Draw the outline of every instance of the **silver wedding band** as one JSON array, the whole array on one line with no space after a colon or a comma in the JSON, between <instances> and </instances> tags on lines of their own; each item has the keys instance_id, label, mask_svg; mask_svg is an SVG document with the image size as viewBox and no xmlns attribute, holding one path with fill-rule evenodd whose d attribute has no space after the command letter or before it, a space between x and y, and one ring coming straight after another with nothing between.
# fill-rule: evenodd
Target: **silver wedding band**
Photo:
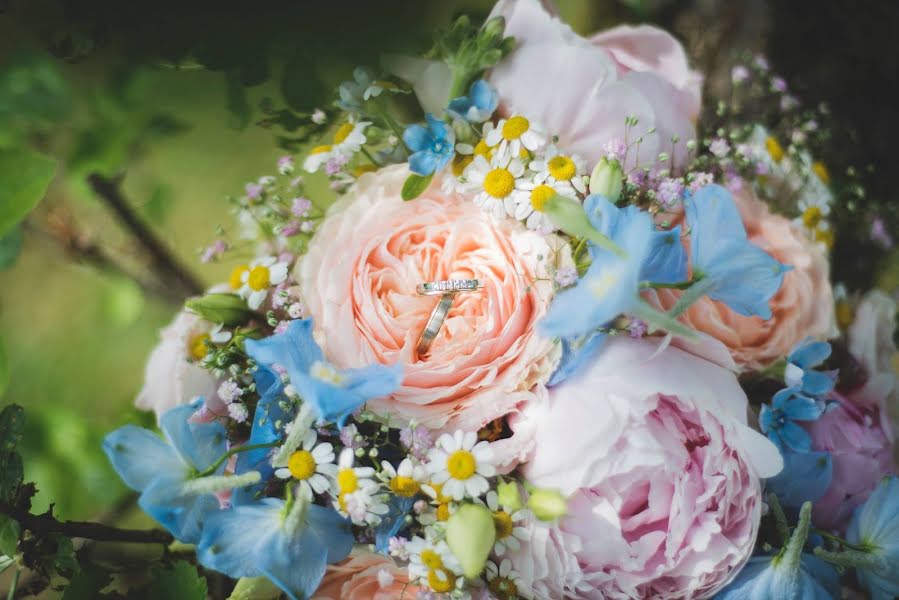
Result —
<instances>
[{"instance_id":1,"label":"silver wedding band","mask_svg":"<svg viewBox=\"0 0 899 600\"><path fill-rule=\"evenodd\" d=\"M452 279L454 280L431 281L418 284L415 291L420 295L440 295L449 292L460 292L475 291L483 287L482 282L478 279Z\"/></svg>"},{"instance_id":2,"label":"silver wedding band","mask_svg":"<svg viewBox=\"0 0 899 600\"><path fill-rule=\"evenodd\" d=\"M440 300L433 310L419 339L416 349L416 354L420 357L427 355L443 324L453 303L457 293L480 290L484 286L479 279L457 279L455 280L433 281L418 284L416 290L419 295L427 296L440 295Z\"/></svg>"}]
</instances>

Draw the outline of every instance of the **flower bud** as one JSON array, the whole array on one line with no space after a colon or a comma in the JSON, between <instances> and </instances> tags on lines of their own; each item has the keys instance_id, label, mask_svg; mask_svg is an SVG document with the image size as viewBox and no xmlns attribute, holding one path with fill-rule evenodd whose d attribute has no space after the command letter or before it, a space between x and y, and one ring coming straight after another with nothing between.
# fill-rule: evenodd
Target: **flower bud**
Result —
<instances>
[{"instance_id":1,"label":"flower bud","mask_svg":"<svg viewBox=\"0 0 899 600\"><path fill-rule=\"evenodd\" d=\"M605 196L610 202L615 203L620 197L623 185L623 171L620 163L616 160L609 160L604 157L598 162L591 175L589 186L590 193Z\"/></svg>"},{"instance_id":2,"label":"flower bud","mask_svg":"<svg viewBox=\"0 0 899 600\"><path fill-rule=\"evenodd\" d=\"M562 517L568 512L567 500L561 493L555 490L543 489L533 489L530 494L527 505L537 518L542 521L552 521Z\"/></svg>"},{"instance_id":3,"label":"flower bud","mask_svg":"<svg viewBox=\"0 0 899 600\"><path fill-rule=\"evenodd\" d=\"M569 235L588 239L595 245L620 255L624 255L624 251L607 237L595 229L591 223L581 203L575 199L559 195L555 195L544 203L542 207L543 212L548 215L555 226Z\"/></svg>"},{"instance_id":4,"label":"flower bud","mask_svg":"<svg viewBox=\"0 0 899 600\"><path fill-rule=\"evenodd\" d=\"M505 511L511 513L517 511L522 508L522 501L517 482L512 481L498 483L496 491L498 497L498 501Z\"/></svg>"},{"instance_id":5,"label":"flower bud","mask_svg":"<svg viewBox=\"0 0 899 600\"><path fill-rule=\"evenodd\" d=\"M282 591L267 578L263 576L257 577L244 577L238 580L237 584L227 600L274 600L282 595Z\"/></svg>"},{"instance_id":6,"label":"flower bud","mask_svg":"<svg viewBox=\"0 0 899 600\"><path fill-rule=\"evenodd\" d=\"M205 320L230 327L244 324L257 315L249 308L244 300L235 294L219 293L212 293L186 301L186 307Z\"/></svg>"},{"instance_id":7,"label":"flower bud","mask_svg":"<svg viewBox=\"0 0 899 600\"><path fill-rule=\"evenodd\" d=\"M494 546L496 535L495 526L491 512L485 506L473 504L465 504L457 509L448 519L446 529L446 540L449 547L461 565L466 578L473 579L479 576L485 566L488 557Z\"/></svg>"},{"instance_id":8,"label":"flower bud","mask_svg":"<svg viewBox=\"0 0 899 600\"><path fill-rule=\"evenodd\" d=\"M487 39L498 43L502 40L506 24L504 17L498 16L487 21L483 26L483 36Z\"/></svg>"}]
</instances>

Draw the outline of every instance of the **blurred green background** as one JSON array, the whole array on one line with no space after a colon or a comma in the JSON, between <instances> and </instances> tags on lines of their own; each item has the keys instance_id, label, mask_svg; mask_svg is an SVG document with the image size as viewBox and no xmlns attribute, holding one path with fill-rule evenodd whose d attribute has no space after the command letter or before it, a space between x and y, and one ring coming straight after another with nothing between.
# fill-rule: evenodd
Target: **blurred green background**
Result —
<instances>
[{"instance_id":1,"label":"blurred green background","mask_svg":"<svg viewBox=\"0 0 899 600\"><path fill-rule=\"evenodd\" d=\"M65 518L99 518L125 493L99 449L103 433L126 421L152 423L152 418L133 409L133 400L142 383L144 364L161 328L178 308L172 296L145 289L148 268L131 238L86 183L89 173L122 177L121 190L129 205L206 285L222 279L231 265L200 265L198 252L215 238L215 227L232 228L226 196L240 194L245 183L272 171L284 145L295 146L299 132L290 130L290 118L326 104L337 82L348 78L355 63L375 64L380 51L425 50L433 29L463 10L485 16L491 1L267 3L265 8L220 3L23 0L0 3L0 147L31 146L58 159L57 175L44 201L23 226L23 246L16 264L0 273L0 334L9 360L11 381L3 401L25 405L28 421L24 449L27 477L39 485L35 513L55 502L57 514ZM847 129L836 132L834 166L876 164L896 132L895 119L882 117L896 106L895 34L883 35L875 49L871 29L888 32L897 12L875 3L847 22L836 3L785 3L655 0L560 0L561 15L582 33L626 21L653 21L676 32L713 84L724 76L733 52L766 48L792 84L813 101L830 100ZM862 243L836 269L860 272L856 287L865 287L884 272L883 251ZM875 168L865 181L886 211L895 210L889 182ZM117 265L113 269L83 258L98 248ZM874 95L883 88L872 109L853 104ZM853 82L853 91L833 85L843 74ZM863 74L852 66L864 60Z\"/></svg>"}]
</instances>

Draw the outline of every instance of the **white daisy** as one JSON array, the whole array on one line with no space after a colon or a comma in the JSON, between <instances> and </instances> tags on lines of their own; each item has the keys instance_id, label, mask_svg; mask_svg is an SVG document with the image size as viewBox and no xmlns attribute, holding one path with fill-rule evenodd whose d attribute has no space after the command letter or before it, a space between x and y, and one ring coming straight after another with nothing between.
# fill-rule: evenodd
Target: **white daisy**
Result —
<instances>
[{"instance_id":1,"label":"white daisy","mask_svg":"<svg viewBox=\"0 0 899 600\"><path fill-rule=\"evenodd\" d=\"M429 450L427 467L431 474L431 482L442 485L442 494L459 501L466 496L477 498L489 490L487 478L495 475L494 454L489 442L477 442L477 433L458 430L454 435L442 434L433 449Z\"/></svg>"},{"instance_id":2,"label":"white daisy","mask_svg":"<svg viewBox=\"0 0 899 600\"><path fill-rule=\"evenodd\" d=\"M233 280L235 273L239 273L241 285L238 291L239 295L246 299L249 307L255 310L259 308L266 298L271 287L276 286L287 279L289 266L287 262L279 262L273 255L255 260L245 267L238 267L232 274L231 282L232 288L234 284Z\"/></svg>"},{"instance_id":3,"label":"white daisy","mask_svg":"<svg viewBox=\"0 0 899 600\"><path fill-rule=\"evenodd\" d=\"M422 538L415 535L405 546L408 553L410 562L408 566L410 578L420 580L434 591L440 593L447 593L454 589L458 576L461 572L461 566L446 542Z\"/></svg>"},{"instance_id":4,"label":"white daisy","mask_svg":"<svg viewBox=\"0 0 899 600\"><path fill-rule=\"evenodd\" d=\"M484 138L488 146L493 147L499 145L498 153L505 153L507 147L513 156L519 156L522 148L534 153L546 143L546 134L541 126L520 115L516 115L506 119L501 119L494 128L486 132Z\"/></svg>"},{"instance_id":5,"label":"white daisy","mask_svg":"<svg viewBox=\"0 0 899 600\"><path fill-rule=\"evenodd\" d=\"M366 524L375 525L380 522L382 515L387 513L388 507L383 501L383 495L379 494L380 485L372 479L376 471L370 467L354 467L355 454L351 448L346 448L341 452L338 462L338 467L333 481L332 494L335 498L334 506L344 514L348 514L356 525L362 525Z\"/></svg>"},{"instance_id":6,"label":"white daisy","mask_svg":"<svg viewBox=\"0 0 899 600\"><path fill-rule=\"evenodd\" d=\"M523 176L525 171L524 165L520 159L514 158L507 152L498 152L488 161L483 155L475 155L474 159L464 172L465 181L469 184L469 189L476 192L474 203L487 213L492 215L496 218L513 215L515 208L514 194L517 180Z\"/></svg>"},{"instance_id":7,"label":"white daisy","mask_svg":"<svg viewBox=\"0 0 899 600\"><path fill-rule=\"evenodd\" d=\"M515 208L512 216L518 220L523 221L529 229L536 230L542 233L551 233L557 228L550 218L543 211L543 207L548 200L557 194L573 197L574 189L566 182L552 181L539 182L535 179L520 181L517 185L517 189L514 195Z\"/></svg>"},{"instance_id":8,"label":"white daisy","mask_svg":"<svg viewBox=\"0 0 899 600\"><path fill-rule=\"evenodd\" d=\"M493 561L487 561L486 568L487 589L499 600L513 600L519 598L533 598L532 594L518 573L513 570L511 561L504 558L498 566Z\"/></svg>"},{"instance_id":9,"label":"white daisy","mask_svg":"<svg viewBox=\"0 0 899 600\"><path fill-rule=\"evenodd\" d=\"M326 163L335 156L348 158L360 150L367 140L364 130L372 123L366 121L354 122L350 120L341 125L335 132L331 144L317 146L312 149L304 162L304 169L308 172L316 172Z\"/></svg>"},{"instance_id":10,"label":"white daisy","mask_svg":"<svg viewBox=\"0 0 899 600\"><path fill-rule=\"evenodd\" d=\"M557 183L567 185L569 191L566 195L574 195L575 191L581 195L587 195L587 184L585 180L586 162L578 155L562 153L555 145L551 145L543 156L537 158L529 164L529 169L536 174L534 181L538 184L546 183L552 185Z\"/></svg>"},{"instance_id":11,"label":"white daisy","mask_svg":"<svg viewBox=\"0 0 899 600\"><path fill-rule=\"evenodd\" d=\"M504 556L506 552L513 553L520 551L520 541L529 539L529 530L522 525L527 519L530 513L525 508L509 513L499 503L498 496L496 491L491 490L486 496L486 505L492 514L496 530L496 540L494 549L497 556Z\"/></svg>"},{"instance_id":12,"label":"white daisy","mask_svg":"<svg viewBox=\"0 0 899 600\"><path fill-rule=\"evenodd\" d=\"M392 492L397 495L406 498L411 498L418 494L421 486L421 482L424 478L424 469L419 465L415 464L411 458L407 457L396 467L387 461L382 461L382 470L379 476L389 487Z\"/></svg>"},{"instance_id":13,"label":"white daisy","mask_svg":"<svg viewBox=\"0 0 899 600\"><path fill-rule=\"evenodd\" d=\"M330 480L336 476L337 466L333 464L335 459L332 444L327 442L316 445L317 435L315 429L309 429L305 433L299 448L293 452L282 462L277 454L273 462L276 476L282 479L294 479L298 481L300 489L304 493L309 494L313 491L319 494L326 492L331 488Z\"/></svg>"}]
</instances>

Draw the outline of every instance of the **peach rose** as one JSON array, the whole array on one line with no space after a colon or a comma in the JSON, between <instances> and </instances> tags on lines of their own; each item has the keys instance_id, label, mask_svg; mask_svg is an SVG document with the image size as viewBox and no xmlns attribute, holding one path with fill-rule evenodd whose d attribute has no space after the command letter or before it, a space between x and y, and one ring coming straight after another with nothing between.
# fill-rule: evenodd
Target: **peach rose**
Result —
<instances>
[{"instance_id":1,"label":"peach rose","mask_svg":"<svg viewBox=\"0 0 899 600\"><path fill-rule=\"evenodd\" d=\"M478 429L491 421L517 411L524 403L537 398L559 359L558 345L539 336L534 326L545 314L552 292L549 264L563 255L563 242L530 231L513 221L494 222L465 196L444 194L435 184L415 201L403 202L399 193L409 171L403 164L363 176L352 190L334 205L297 266L297 278L325 355L339 368L359 367L373 363L406 365L403 387L389 398L370 402L367 408L396 422L414 420L433 429ZM478 277L485 285L480 292L459 294L428 356L417 358L414 348L438 298L416 295L416 285L422 281ZM509 448L521 459L526 449Z\"/></svg>"},{"instance_id":2,"label":"peach rose","mask_svg":"<svg viewBox=\"0 0 899 600\"><path fill-rule=\"evenodd\" d=\"M723 304L705 297L696 302L682 315L681 320L692 327L721 341L728 347L740 371L760 370L786 355L798 343L807 337L825 338L832 335L834 328L834 304L829 277L829 264L825 254L785 217L771 213L766 205L744 190L733 194L751 242L759 246L779 261L793 267L786 275L781 288L771 300L772 318L768 320L738 315ZM672 308L681 292L673 290L658 290L647 295L664 309Z\"/></svg>"},{"instance_id":3,"label":"peach rose","mask_svg":"<svg viewBox=\"0 0 899 600\"><path fill-rule=\"evenodd\" d=\"M399 568L389 557L367 552L355 553L337 565L329 565L320 585L310 600L414 600L420 588L410 584L407 570ZM381 577L390 583L382 586L378 575L383 571Z\"/></svg>"}]
</instances>

